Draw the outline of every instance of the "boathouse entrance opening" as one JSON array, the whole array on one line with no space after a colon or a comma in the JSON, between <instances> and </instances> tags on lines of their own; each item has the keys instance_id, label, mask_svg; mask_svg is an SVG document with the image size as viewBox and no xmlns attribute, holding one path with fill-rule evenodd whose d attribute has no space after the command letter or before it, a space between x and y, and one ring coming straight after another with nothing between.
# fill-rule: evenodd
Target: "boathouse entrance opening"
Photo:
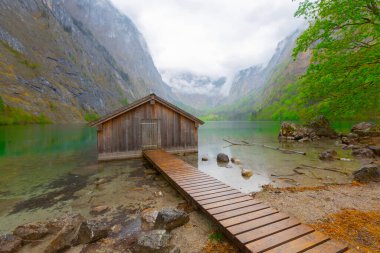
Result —
<instances>
[{"instance_id":1,"label":"boathouse entrance opening","mask_svg":"<svg viewBox=\"0 0 380 253\"><path fill-rule=\"evenodd\" d=\"M161 144L160 125L160 121L157 119L145 119L141 121L141 140L142 148L143 150L156 149L160 148Z\"/></svg>"}]
</instances>

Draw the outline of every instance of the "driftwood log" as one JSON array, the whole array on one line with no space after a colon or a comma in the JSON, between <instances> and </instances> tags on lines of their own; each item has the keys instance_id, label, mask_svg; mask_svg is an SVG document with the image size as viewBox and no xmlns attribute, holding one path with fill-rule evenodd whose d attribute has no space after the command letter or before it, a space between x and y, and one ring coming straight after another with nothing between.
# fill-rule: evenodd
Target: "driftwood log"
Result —
<instances>
[{"instance_id":1,"label":"driftwood log","mask_svg":"<svg viewBox=\"0 0 380 253\"><path fill-rule=\"evenodd\" d=\"M258 146L271 149L274 150L276 150L287 153L291 153L303 155L306 155L306 152L294 150L285 149L278 147L269 146L264 144L256 143L250 143L246 141L241 141L241 143L234 142L226 139L223 139L224 141L229 143L231 145L226 146L226 147L238 145L239 146Z\"/></svg>"}]
</instances>

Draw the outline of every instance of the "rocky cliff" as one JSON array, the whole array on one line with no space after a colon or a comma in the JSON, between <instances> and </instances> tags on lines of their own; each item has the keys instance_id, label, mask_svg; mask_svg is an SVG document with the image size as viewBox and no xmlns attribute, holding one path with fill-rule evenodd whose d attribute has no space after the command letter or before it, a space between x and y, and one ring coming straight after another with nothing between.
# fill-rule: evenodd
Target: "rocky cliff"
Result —
<instances>
[{"instance_id":1,"label":"rocky cliff","mask_svg":"<svg viewBox=\"0 0 380 253\"><path fill-rule=\"evenodd\" d=\"M19 108L30 114L37 115L43 114L54 122L83 122L86 114L101 114L120 106L127 100L133 100L154 91L161 95L170 96L170 89L162 81L160 76L155 68L143 38L129 18L121 14L106 0L87 1L41 0L2 0L0 5L0 96L5 105L14 108Z\"/></svg>"}]
</instances>

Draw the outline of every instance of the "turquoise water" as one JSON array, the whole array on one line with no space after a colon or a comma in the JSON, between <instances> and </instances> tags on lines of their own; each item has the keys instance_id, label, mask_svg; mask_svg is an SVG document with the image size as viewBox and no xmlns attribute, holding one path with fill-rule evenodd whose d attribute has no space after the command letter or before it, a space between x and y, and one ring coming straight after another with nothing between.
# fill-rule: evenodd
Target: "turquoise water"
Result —
<instances>
[{"instance_id":1,"label":"turquoise water","mask_svg":"<svg viewBox=\"0 0 380 253\"><path fill-rule=\"evenodd\" d=\"M310 176L282 177L287 179L277 179L282 175L292 174L294 168L302 164L312 166L338 168L349 172L358 167L358 161L344 162L340 161L328 162L323 162L318 159L318 154L324 150L335 146L335 141L329 140L312 143L278 143L277 136L280 126L280 122L209 122L199 128L199 156L194 157L200 169L245 192L260 190L261 185L274 182L280 185L312 185L320 183L324 180L328 182L347 182L349 177L330 172L316 170L319 180ZM13 203L50 191L49 187L44 187L53 181L65 177L74 171L78 175L83 171L91 169L91 173L96 174L99 169L107 169L107 163L98 164L96 157L96 130L82 125L36 125L32 126L0 126L0 207L8 204L11 199ZM241 140L303 151L307 152L307 156L288 154L258 146L231 146L222 139L241 141ZM216 156L220 151L243 161L240 166L231 164L232 168L220 167L216 162ZM249 179L241 177L240 168L253 170L253 176ZM334 126L340 131L348 131L353 123L341 123ZM349 151L344 151L337 147L340 157L350 157ZM200 161L203 155L209 156L209 161L205 162ZM70 177L64 183L70 184Z\"/></svg>"}]
</instances>

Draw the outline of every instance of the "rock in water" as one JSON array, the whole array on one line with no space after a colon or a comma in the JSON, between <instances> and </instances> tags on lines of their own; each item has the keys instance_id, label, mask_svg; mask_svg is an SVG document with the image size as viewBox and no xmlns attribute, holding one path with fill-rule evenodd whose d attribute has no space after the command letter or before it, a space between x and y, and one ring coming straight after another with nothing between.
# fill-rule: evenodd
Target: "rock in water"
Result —
<instances>
[{"instance_id":1,"label":"rock in water","mask_svg":"<svg viewBox=\"0 0 380 253\"><path fill-rule=\"evenodd\" d=\"M13 232L14 235L28 241L31 240L38 240L44 237L49 234L49 231L45 223L37 222L35 223L30 223L18 226Z\"/></svg>"},{"instance_id":2,"label":"rock in water","mask_svg":"<svg viewBox=\"0 0 380 253\"><path fill-rule=\"evenodd\" d=\"M158 213L155 224L155 228L158 229L165 229L170 230L183 225L187 223L189 220L189 215L185 212L176 208L165 208L161 210Z\"/></svg>"},{"instance_id":3,"label":"rock in water","mask_svg":"<svg viewBox=\"0 0 380 253\"><path fill-rule=\"evenodd\" d=\"M242 176L245 177L251 177L253 174L254 173L250 170L246 169L242 169L241 172Z\"/></svg>"},{"instance_id":4,"label":"rock in water","mask_svg":"<svg viewBox=\"0 0 380 253\"><path fill-rule=\"evenodd\" d=\"M208 161L209 160L207 156L205 155L203 156L202 156L201 160L204 161Z\"/></svg>"},{"instance_id":5,"label":"rock in water","mask_svg":"<svg viewBox=\"0 0 380 253\"><path fill-rule=\"evenodd\" d=\"M228 155L227 155L223 153L219 153L217 156L217 162L222 163L227 163L229 162L229 158Z\"/></svg>"},{"instance_id":6,"label":"rock in water","mask_svg":"<svg viewBox=\"0 0 380 253\"><path fill-rule=\"evenodd\" d=\"M75 215L66 216L63 220L65 225L63 227L58 233L49 243L44 252L47 253L54 253L71 246L73 242L77 239L78 233L81 226L81 225L85 220L83 216L79 214L73 214Z\"/></svg>"},{"instance_id":7,"label":"rock in water","mask_svg":"<svg viewBox=\"0 0 380 253\"><path fill-rule=\"evenodd\" d=\"M231 160L231 162L238 165L242 163L241 162L239 159L232 157Z\"/></svg>"},{"instance_id":8,"label":"rock in water","mask_svg":"<svg viewBox=\"0 0 380 253\"><path fill-rule=\"evenodd\" d=\"M356 181L363 182L367 182L374 181L379 182L380 180L380 169L379 165L373 164L369 164L364 166L363 166L358 170L354 172L353 173L354 178Z\"/></svg>"},{"instance_id":9,"label":"rock in water","mask_svg":"<svg viewBox=\"0 0 380 253\"><path fill-rule=\"evenodd\" d=\"M7 235L1 235L0 238L0 252L3 253L12 253L17 251L22 245L22 239L14 235L10 234L5 234Z\"/></svg>"},{"instance_id":10,"label":"rock in water","mask_svg":"<svg viewBox=\"0 0 380 253\"><path fill-rule=\"evenodd\" d=\"M326 117L322 115L320 115L311 120L306 126L307 127L313 130L317 136L324 137L336 138L338 136L334 129L332 128L330 123Z\"/></svg>"},{"instance_id":11,"label":"rock in water","mask_svg":"<svg viewBox=\"0 0 380 253\"><path fill-rule=\"evenodd\" d=\"M139 250L138 252L145 253L169 253L170 251L173 247L169 245L169 240L171 239L171 235L166 232L166 230L153 230L142 234L139 236L137 242Z\"/></svg>"},{"instance_id":12,"label":"rock in water","mask_svg":"<svg viewBox=\"0 0 380 253\"><path fill-rule=\"evenodd\" d=\"M335 160L336 158L337 152L334 150L330 150L332 149L328 150L327 150L323 152L319 155L319 159L322 160Z\"/></svg>"},{"instance_id":13,"label":"rock in water","mask_svg":"<svg viewBox=\"0 0 380 253\"><path fill-rule=\"evenodd\" d=\"M141 214L141 217L144 223L144 227L148 229L152 229L154 226L157 218L158 212L159 211L152 208L148 208L148 209L143 210Z\"/></svg>"},{"instance_id":14,"label":"rock in water","mask_svg":"<svg viewBox=\"0 0 380 253\"><path fill-rule=\"evenodd\" d=\"M365 148L358 148L360 149L355 149L352 151L352 155L357 157L366 158L372 158L374 157L374 153L371 149Z\"/></svg>"}]
</instances>

